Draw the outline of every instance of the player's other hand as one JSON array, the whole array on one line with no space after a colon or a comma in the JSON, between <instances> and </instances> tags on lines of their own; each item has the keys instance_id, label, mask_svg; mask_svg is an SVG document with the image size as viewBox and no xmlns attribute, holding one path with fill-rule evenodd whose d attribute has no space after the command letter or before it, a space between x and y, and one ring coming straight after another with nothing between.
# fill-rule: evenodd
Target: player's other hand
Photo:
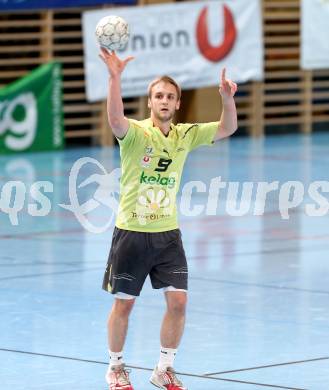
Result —
<instances>
[{"instance_id":1,"label":"player's other hand","mask_svg":"<svg viewBox=\"0 0 329 390\"><path fill-rule=\"evenodd\" d=\"M114 50L110 52L106 49L102 47L99 49L101 50L99 56L101 59L105 64L106 65L111 76L112 77L120 76L123 71L125 68L128 62L134 59L134 57L130 56L123 60L121 60L116 54Z\"/></svg>"},{"instance_id":2,"label":"player's other hand","mask_svg":"<svg viewBox=\"0 0 329 390\"><path fill-rule=\"evenodd\" d=\"M226 68L223 68L222 73L221 71L221 76L219 88L219 92L224 102L230 100L235 94L237 90L237 84L232 81L233 80L227 79L226 78Z\"/></svg>"}]
</instances>

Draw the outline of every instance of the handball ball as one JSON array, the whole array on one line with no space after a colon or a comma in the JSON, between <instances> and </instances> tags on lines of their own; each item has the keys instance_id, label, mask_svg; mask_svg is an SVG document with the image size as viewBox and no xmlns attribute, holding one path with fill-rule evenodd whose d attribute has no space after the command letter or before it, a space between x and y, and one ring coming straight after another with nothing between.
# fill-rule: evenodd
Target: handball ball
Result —
<instances>
[{"instance_id":1,"label":"handball ball","mask_svg":"<svg viewBox=\"0 0 329 390\"><path fill-rule=\"evenodd\" d=\"M126 46L129 38L129 27L126 21L122 18L118 16L111 15L101 18L97 24L95 33L98 41L101 46L106 48L112 51L122 49Z\"/></svg>"}]
</instances>

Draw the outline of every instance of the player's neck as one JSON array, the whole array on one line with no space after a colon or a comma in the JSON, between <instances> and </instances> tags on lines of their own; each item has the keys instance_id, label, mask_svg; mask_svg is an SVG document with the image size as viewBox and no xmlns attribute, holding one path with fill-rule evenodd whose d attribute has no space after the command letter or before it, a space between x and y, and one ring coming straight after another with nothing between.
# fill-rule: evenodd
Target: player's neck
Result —
<instances>
[{"instance_id":1,"label":"player's neck","mask_svg":"<svg viewBox=\"0 0 329 390\"><path fill-rule=\"evenodd\" d=\"M164 135L166 136L169 134L171 126L172 121L171 120L164 122L158 120L152 115L151 114L151 119L153 123L154 126L159 128Z\"/></svg>"}]
</instances>

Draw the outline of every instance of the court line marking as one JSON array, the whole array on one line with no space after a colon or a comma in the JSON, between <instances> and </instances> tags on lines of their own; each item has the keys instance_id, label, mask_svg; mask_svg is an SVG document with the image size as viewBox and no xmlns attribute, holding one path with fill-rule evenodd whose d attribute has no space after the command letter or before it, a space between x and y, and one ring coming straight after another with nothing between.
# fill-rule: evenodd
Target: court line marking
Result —
<instances>
[{"instance_id":1,"label":"court line marking","mask_svg":"<svg viewBox=\"0 0 329 390\"><path fill-rule=\"evenodd\" d=\"M75 267L80 266L81 268L81 260L73 261L58 261L57 259L53 261L53 262L40 260L36 260L33 262L24 261L20 262L15 262L13 259L13 262L9 262L0 264L0 267L4 267L2 268L8 267L12 268L13 267L40 267L40 268L51 265L70 267ZM93 264L97 263L102 264L107 264L102 260L93 260L89 262L92 262Z\"/></svg>"},{"instance_id":2,"label":"court line marking","mask_svg":"<svg viewBox=\"0 0 329 390\"><path fill-rule=\"evenodd\" d=\"M290 365L307 363L316 361L329 360L329 357L319 357L321 358L316 358L304 360L281 363L278 363L270 365L257 366L253 367L240 369L224 371L212 373L205 373L204 376L210 376L219 375L223 374L240 372L244 371L248 371L266 368L271 368L275 367L282 366Z\"/></svg>"},{"instance_id":3,"label":"court line marking","mask_svg":"<svg viewBox=\"0 0 329 390\"><path fill-rule=\"evenodd\" d=\"M271 289L284 290L302 292L313 293L329 295L329 291L321 290L315 290L298 288L283 286L269 285L265 284L251 283L232 281L228 280L216 279L197 277L190 276L189 279L192 280L217 283L228 284L243 286L265 288Z\"/></svg>"},{"instance_id":4,"label":"court line marking","mask_svg":"<svg viewBox=\"0 0 329 390\"><path fill-rule=\"evenodd\" d=\"M24 233L16 235L10 234L0 235L0 239L5 240L14 240L18 241L22 240L24 241L26 240L39 242L42 238L43 241L48 240L60 242L64 241L67 242L68 240L65 236L67 234L76 234L80 233L84 231L84 229L70 229L72 230L53 231L30 233ZM323 252L327 251L327 246L319 246L321 247L311 246L313 247L298 248L289 248L265 250L258 250L260 251L234 253L234 256L248 256L250 257L262 255L285 254L297 253L306 252L308 253ZM212 258L212 256L192 256L188 258L191 260L199 260ZM72 239L71 241L78 244L84 241L81 239ZM97 244L102 245L106 244L109 241L103 240L105 241L98 241ZM185 247L186 246L190 245L185 243ZM63 239L59 236L64 236ZM41 236L48 236L46 238ZM58 238L54 238L55 235ZM275 239L276 242L279 239Z\"/></svg>"},{"instance_id":5,"label":"court line marking","mask_svg":"<svg viewBox=\"0 0 329 390\"><path fill-rule=\"evenodd\" d=\"M228 382L246 384L265 387L282 389L293 390L309 390L304 388L290 387L268 384L253 382L224 378L219 378L203 375L180 372L177 371L177 374L184 376L193 377L201 379L214 380ZM0 348L0 351L4 352L8 352L24 354L36 356L48 357L53 358L61 359L74 361L97 364L108 365L108 362L104 362L100 361L84 359L57 355L46 354L19 350L15 350L3 348ZM127 368L132 368L132 369L148 371L152 372L154 368L148 368L130 365L126 365Z\"/></svg>"},{"instance_id":6,"label":"court line marking","mask_svg":"<svg viewBox=\"0 0 329 390\"><path fill-rule=\"evenodd\" d=\"M55 230L36 232L28 232L17 234L8 234L0 235L0 239L24 239L28 239L32 237L38 237L44 235L53 235L72 234L76 234L80 233L84 231L83 227L79 227L77 228L73 228L64 230Z\"/></svg>"},{"instance_id":7,"label":"court line marking","mask_svg":"<svg viewBox=\"0 0 329 390\"><path fill-rule=\"evenodd\" d=\"M0 282L3 281L19 279L24 279L38 277L53 275L67 274L74 273L79 273L83 272L100 270L104 270L105 265L104 267L98 267L79 269L74 269L66 271L59 271L55 272L47 273L34 274L22 275L7 277L0 278Z\"/></svg>"},{"instance_id":8,"label":"court line marking","mask_svg":"<svg viewBox=\"0 0 329 390\"><path fill-rule=\"evenodd\" d=\"M329 295L329 291L319 290L304 289L291 287L270 285L251 283L239 282L226 280L206 278L189 276L189 279L199 281L234 285L243 286L263 288L290 291L311 293ZM92 268L78 269L74 269L67 271L62 271L43 273L36 274L20 275L5 277L0 278L0 282L2 281L19 279L39 277L53 275L73 273L79 273L87 271L92 271L104 269L104 267L94 267ZM7 267L11 264L6 264ZM37 265L43 265L42 263ZM73 263L71 266L74 267ZM43 264L46 265L46 263Z\"/></svg>"},{"instance_id":9,"label":"court line marking","mask_svg":"<svg viewBox=\"0 0 329 390\"><path fill-rule=\"evenodd\" d=\"M282 254L289 253L287 254L305 252L309 253L323 251L329 250L327 245L324 246L316 247L316 246L301 248L300 247L277 249L266 249L257 251L247 252L237 252L231 253L229 254L236 256L234 257L250 256L265 255ZM204 259L208 258L208 256L194 256L193 259ZM213 259L216 256L212 256Z\"/></svg>"}]
</instances>

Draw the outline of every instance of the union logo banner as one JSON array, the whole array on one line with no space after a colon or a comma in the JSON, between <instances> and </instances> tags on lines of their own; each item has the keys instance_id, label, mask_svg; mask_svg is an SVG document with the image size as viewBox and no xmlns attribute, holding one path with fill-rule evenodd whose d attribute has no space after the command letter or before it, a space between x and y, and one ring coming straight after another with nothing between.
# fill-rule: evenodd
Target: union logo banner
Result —
<instances>
[{"instance_id":1,"label":"union logo banner","mask_svg":"<svg viewBox=\"0 0 329 390\"><path fill-rule=\"evenodd\" d=\"M220 69L225 66L228 73L228 77L239 83L251 80L263 80L263 47L261 9L259 0L233 0L221 1L212 1L172 3L139 7L116 8L85 12L83 16L83 32L84 42L86 87L88 100L92 102L106 98L107 92L107 71L98 56L99 49L95 39L95 26L102 17L113 13L124 18L130 25L130 38L126 47L117 53L122 59L131 54L135 59L128 64L122 76L122 93L124 97L129 97L146 95L148 83L159 75L167 74L179 82L183 89L190 89L218 85Z\"/></svg>"}]
</instances>

